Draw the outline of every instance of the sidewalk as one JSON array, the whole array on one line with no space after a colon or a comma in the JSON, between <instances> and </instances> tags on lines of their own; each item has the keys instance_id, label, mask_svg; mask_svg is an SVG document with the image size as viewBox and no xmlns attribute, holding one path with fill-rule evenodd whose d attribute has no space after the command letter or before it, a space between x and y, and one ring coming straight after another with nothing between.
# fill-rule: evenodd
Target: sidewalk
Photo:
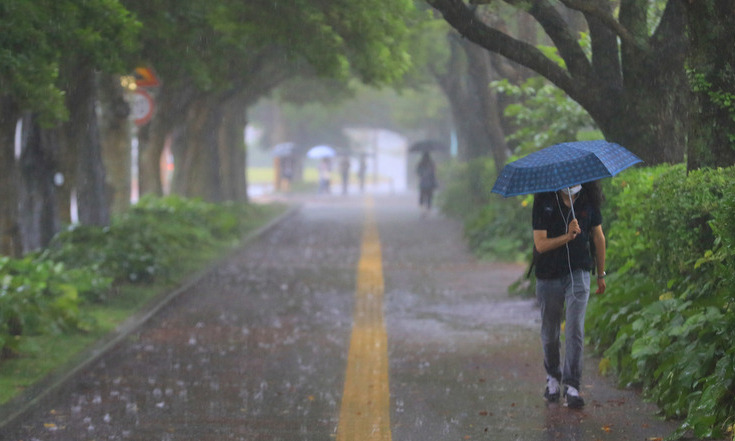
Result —
<instances>
[{"instance_id":1,"label":"sidewalk","mask_svg":"<svg viewBox=\"0 0 735 441\"><path fill-rule=\"evenodd\" d=\"M366 209L360 197L334 197L303 198L303 208L268 230L172 296L145 321L139 322L48 391L11 424L0 428L2 441L55 440L328 440L336 437L355 302L356 273ZM644 403L636 393L615 388L611 379L599 377L594 359L588 359L582 388L589 404L581 412L545 403L541 397L544 380L535 301L508 297L507 286L524 272L522 266L476 261L465 248L459 224L435 214L423 218L412 195L375 197L375 217L379 234L384 283L383 307L388 338L391 438L402 441L487 440L656 440L672 433L676 425L658 420L654 406Z\"/></svg>"}]
</instances>

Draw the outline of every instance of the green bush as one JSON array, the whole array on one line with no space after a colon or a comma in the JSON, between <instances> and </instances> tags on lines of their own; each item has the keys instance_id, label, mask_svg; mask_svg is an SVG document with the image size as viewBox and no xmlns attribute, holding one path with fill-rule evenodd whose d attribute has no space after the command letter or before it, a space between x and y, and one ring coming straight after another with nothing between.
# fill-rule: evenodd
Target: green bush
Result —
<instances>
[{"instance_id":1,"label":"green bush","mask_svg":"<svg viewBox=\"0 0 735 441\"><path fill-rule=\"evenodd\" d=\"M84 302L105 302L113 284L146 282L166 277L182 264L193 250L197 252L237 243L248 228L270 214L268 210L256 206L243 204L226 204L216 205L174 196L163 198L145 197L125 214L114 219L110 227L72 226L57 235L45 251L20 259L0 258L0 357L10 355L17 349L22 335L90 329L95 324L80 311Z\"/></svg>"},{"instance_id":2,"label":"green bush","mask_svg":"<svg viewBox=\"0 0 735 441\"><path fill-rule=\"evenodd\" d=\"M157 277L166 277L182 255L200 248L239 240L250 218L257 217L257 209L247 205L226 204L216 205L175 196L160 198L146 196L126 213L113 220L111 227L73 226L56 236L44 254L48 259L63 262L71 268L93 267L98 272L116 281L145 282ZM97 300L105 293L97 292Z\"/></svg>"},{"instance_id":3,"label":"green bush","mask_svg":"<svg viewBox=\"0 0 735 441\"><path fill-rule=\"evenodd\" d=\"M609 282L607 294L592 299L588 310L587 337L616 373L622 384L634 384L643 387L645 394L659 405L667 417L684 419L677 437L691 430L698 437L721 437L735 417L735 349L731 346L735 335L733 284L735 231L733 227L735 219L735 168L687 172L682 165L631 170L605 184L609 221L607 225Z\"/></svg>"},{"instance_id":4,"label":"green bush","mask_svg":"<svg viewBox=\"0 0 735 441\"><path fill-rule=\"evenodd\" d=\"M514 155L520 156L554 144L576 139L580 139L580 132L584 131L583 137L590 139L598 139L602 136L595 128L595 123L584 109L561 90L541 77L531 77L520 85L513 84L507 79L491 82L490 87L500 94L505 95L510 102L504 110L504 116L515 124L515 131L506 136L506 141L514 150ZM547 54L552 57L558 57L552 47Z\"/></svg>"},{"instance_id":5,"label":"green bush","mask_svg":"<svg viewBox=\"0 0 735 441\"><path fill-rule=\"evenodd\" d=\"M441 211L451 217L463 220L477 214L493 198L498 196L490 193L496 177L494 162L492 159L478 159L470 162L458 162L454 161L441 164L438 171L441 190L437 195L437 204Z\"/></svg>"},{"instance_id":6,"label":"green bush","mask_svg":"<svg viewBox=\"0 0 735 441\"><path fill-rule=\"evenodd\" d=\"M91 321L80 312L79 305L81 301L79 294L91 289L97 289L108 281L101 279L91 270L69 270L62 264L40 259L36 256L29 256L22 259L13 259L0 256L0 349L4 356L9 356L16 351L22 335L31 335L48 332L58 332L75 329L86 330L91 326Z\"/></svg>"},{"instance_id":7,"label":"green bush","mask_svg":"<svg viewBox=\"0 0 735 441\"><path fill-rule=\"evenodd\" d=\"M613 179L601 179L603 194L605 198L601 208L603 217L603 226L609 251L606 259L607 267L612 268L621 275L634 265L639 273L648 273L654 270L650 267L656 259L654 255L655 251L646 239L650 221L657 218L656 214L648 203L653 191L654 181L661 175L671 171L671 166L665 166L642 168L627 171ZM675 170L684 171L677 166Z\"/></svg>"},{"instance_id":8,"label":"green bush","mask_svg":"<svg viewBox=\"0 0 735 441\"><path fill-rule=\"evenodd\" d=\"M445 214L460 219L464 222L464 233L470 247L476 255L485 258L492 258L507 261L523 261L528 253L528 245L532 240L530 228L518 229L519 225L530 226L530 208L531 198L513 198L505 199L491 191L496 178L494 163L491 159L480 159L466 163L451 163L442 167L440 171L441 182L447 183L438 196L438 205Z\"/></svg>"},{"instance_id":9,"label":"green bush","mask_svg":"<svg viewBox=\"0 0 735 441\"><path fill-rule=\"evenodd\" d=\"M527 259L533 242L532 231L530 227L532 198L518 198L504 199L496 195L494 200L485 205L476 215L467 219L465 226L465 236L471 248L478 256L486 258L493 258L505 261L521 262ZM519 224L525 226L525 228L519 228Z\"/></svg>"}]
</instances>

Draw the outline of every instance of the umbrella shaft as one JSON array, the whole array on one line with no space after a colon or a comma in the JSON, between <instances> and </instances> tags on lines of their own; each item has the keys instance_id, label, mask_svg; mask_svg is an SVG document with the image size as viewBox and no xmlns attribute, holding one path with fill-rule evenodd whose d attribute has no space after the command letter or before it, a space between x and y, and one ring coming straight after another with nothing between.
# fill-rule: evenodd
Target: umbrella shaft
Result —
<instances>
[{"instance_id":1,"label":"umbrella shaft","mask_svg":"<svg viewBox=\"0 0 735 441\"><path fill-rule=\"evenodd\" d=\"M576 220L576 214L574 208L574 203L575 201L573 195L571 194L571 190L568 186L567 188L566 197L568 198L569 204L571 210L572 218Z\"/></svg>"}]
</instances>

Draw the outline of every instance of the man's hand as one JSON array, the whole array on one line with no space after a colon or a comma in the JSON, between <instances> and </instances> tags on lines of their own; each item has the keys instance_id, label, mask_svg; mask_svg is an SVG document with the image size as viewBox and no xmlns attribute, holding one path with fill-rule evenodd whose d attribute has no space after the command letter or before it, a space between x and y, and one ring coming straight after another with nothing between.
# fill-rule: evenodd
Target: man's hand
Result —
<instances>
[{"instance_id":1,"label":"man's hand","mask_svg":"<svg viewBox=\"0 0 735 441\"><path fill-rule=\"evenodd\" d=\"M569 223L567 235L569 240L570 241L574 240L580 233L581 235L581 229L579 226L578 219L574 219Z\"/></svg>"},{"instance_id":2,"label":"man's hand","mask_svg":"<svg viewBox=\"0 0 735 441\"><path fill-rule=\"evenodd\" d=\"M606 280L603 278L598 278L597 281L598 287L596 291L596 294L604 294L604 293L606 289Z\"/></svg>"}]
</instances>

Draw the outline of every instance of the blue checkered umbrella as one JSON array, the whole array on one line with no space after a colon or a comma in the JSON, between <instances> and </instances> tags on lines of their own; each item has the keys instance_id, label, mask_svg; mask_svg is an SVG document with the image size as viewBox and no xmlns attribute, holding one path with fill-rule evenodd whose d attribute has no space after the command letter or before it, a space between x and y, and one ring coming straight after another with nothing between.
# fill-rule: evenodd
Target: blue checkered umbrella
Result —
<instances>
[{"instance_id":1,"label":"blue checkered umbrella","mask_svg":"<svg viewBox=\"0 0 735 441\"><path fill-rule=\"evenodd\" d=\"M620 145L602 140L561 143L545 148L506 165L491 190L505 197L520 195L554 191L612 176L642 160Z\"/></svg>"}]
</instances>

